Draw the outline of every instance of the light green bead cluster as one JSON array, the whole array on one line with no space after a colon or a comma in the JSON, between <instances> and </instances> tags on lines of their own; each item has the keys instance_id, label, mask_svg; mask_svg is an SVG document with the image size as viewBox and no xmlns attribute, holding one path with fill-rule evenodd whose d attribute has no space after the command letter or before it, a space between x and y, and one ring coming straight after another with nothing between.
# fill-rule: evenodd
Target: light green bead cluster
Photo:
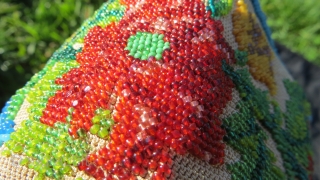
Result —
<instances>
[{"instance_id":1,"label":"light green bead cluster","mask_svg":"<svg viewBox=\"0 0 320 180\"><path fill-rule=\"evenodd\" d=\"M8 149L3 154L7 156L14 153L25 155L27 157L20 161L20 164L26 166L31 169L33 169L39 173L38 179L42 179L46 176L57 179L61 179L65 175L72 173L72 169L71 166L77 166L79 162L83 160L88 152L89 147L83 138L77 139L72 138L68 133L69 124L55 123L54 127L50 127L39 122L30 120L22 121L21 127L10 135L11 140L5 143L5 144Z\"/></svg>"},{"instance_id":2,"label":"light green bead cluster","mask_svg":"<svg viewBox=\"0 0 320 180\"><path fill-rule=\"evenodd\" d=\"M60 77L71 69L79 66L77 62L73 60L74 61L62 62L56 62L55 64L48 67L50 69L42 78L32 89L28 95L27 98L28 102L32 104L33 105L28 108L29 117L31 121L32 120L39 121L41 116L42 116L42 111L45 109L48 99L53 96L57 90L61 89L60 85L55 84L55 80Z\"/></svg>"},{"instance_id":3,"label":"light green bead cluster","mask_svg":"<svg viewBox=\"0 0 320 180\"><path fill-rule=\"evenodd\" d=\"M13 120L20 109L21 106L24 101L25 97L30 91L30 90L44 75L48 70L48 67L50 63L48 63L48 65L42 70L38 73L34 75L28 83L22 88L16 91L16 95L12 96L9 102L8 111L7 109L8 114L5 120Z\"/></svg>"},{"instance_id":4,"label":"light green bead cluster","mask_svg":"<svg viewBox=\"0 0 320 180\"><path fill-rule=\"evenodd\" d=\"M144 32L137 32L137 34L132 36L128 39L126 50L130 51L129 55L133 56L134 58L138 58L142 60L146 60L150 57L154 57L158 60L162 59L162 54L165 49L169 49L171 47L170 46L169 42L164 42L163 37L164 39L164 34L155 34Z\"/></svg>"},{"instance_id":5,"label":"light green bead cluster","mask_svg":"<svg viewBox=\"0 0 320 180\"><path fill-rule=\"evenodd\" d=\"M74 60L65 61L50 61L43 71L40 78L36 79L35 85L30 89L26 99L33 105L28 108L29 120L24 121L19 129L10 135L10 140L5 144L8 149L1 154L8 156L14 153L22 154L28 157L21 160L20 164L32 169L33 169L39 173L37 179L42 179L46 176L51 178L60 179L65 175L71 172L71 166L76 166L85 157L88 152L88 146L83 140L79 139L75 140L68 133L69 124L55 123L54 127L49 127L39 122L43 110L45 109L48 99L53 96L57 90L61 89L60 85L55 84L55 80L71 69L79 66L79 64ZM80 132L78 133L81 134L80 138L84 138L87 134Z\"/></svg>"},{"instance_id":6,"label":"light green bead cluster","mask_svg":"<svg viewBox=\"0 0 320 180\"><path fill-rule=\"evenodd\" d=\"M71 122L72 118L72 114L74 110L73 106L72 108L71 106L68 110L68 114L66 118L66 121L69 125ZM77 133L78 137L82 138L86 137L86 133L84 129L80 128L77 130Z\"/></svg>"},{"instance_id":7,"label":"light green bead cluster","mask_svg":"<svg viewBox=\"0 0 320 180\"><path fill-rule=\"evenodd\" d=\"M93 125L92 126L89 131L93 134L98 136L99 137L104 139L109 137L110 132L111 128L114 124L114 122L111 118L111 114L110 110L97 109L95 112L95 115L92 120Z\"/></svg>"},{"instance_id":8,"label":"light green bead cluster","mask_svg":"<svg viewBox=\"0 0 320 180\"><path fill-rule=\"evenodd\" d=\"M26 88L24 88L17 90L15 95L11 97L10 102L9 100L8 113L8 117L7 115L6 120L12 120L14 119L22 104L24 100L26 94L29 92L30 88L24 87Z\"/></svg>"}]
</instances>

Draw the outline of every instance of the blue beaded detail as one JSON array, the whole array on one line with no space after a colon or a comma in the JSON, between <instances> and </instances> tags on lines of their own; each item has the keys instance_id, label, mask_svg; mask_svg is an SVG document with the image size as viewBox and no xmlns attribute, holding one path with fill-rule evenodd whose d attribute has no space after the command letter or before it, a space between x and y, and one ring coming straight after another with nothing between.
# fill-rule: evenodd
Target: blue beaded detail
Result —
<instances>
[{"instance_id":1,"label":"blue beaded detail","mask_svg":"<svg viewBox=\"0 0 320 180\"><path fill-rule=\"evenodd\" d=\"M8 106L9 106L11 101L9 100L5 105L3 109L2 108L2 113L0 115L0 146L5 142L9 140L10 139L10 135L14 130L13 128L15 124L13 120L9 119L8 118Z\"/></svg>"},{"instance_id":2,"label":"blue beaded detail","mask_svg":"<svg viewBox=\"0 0 320 180\"><path fill-rule=\"evenodd\" d=\"M267 21L267 17L266 16L262 10L260 4L258 0L251 0L252 4L254 8L254 10L266 34L268 41L275 52L277 53L277 48L276 50L275 44L272 38L271 39L271 34L272 34L271 30L267 24L266 21Z\"/></svg>"}]
</instances>

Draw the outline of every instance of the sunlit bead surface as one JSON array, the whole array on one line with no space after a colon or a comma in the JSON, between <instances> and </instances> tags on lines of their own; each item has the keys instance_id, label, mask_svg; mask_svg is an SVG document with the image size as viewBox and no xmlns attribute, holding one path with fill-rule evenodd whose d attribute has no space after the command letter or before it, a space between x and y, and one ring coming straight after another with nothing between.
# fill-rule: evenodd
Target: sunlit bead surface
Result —
<instances>
[{"instance_id":1,"label":"sunlit bead surface","mask_svg":"<svg viewBox=\"0 0 320 180\"><path fill-rule=\"evenodd\" d=\"M77 179L118 179L122 180L142 178L159 180L177 178L179 171L174 168L176 157L193 157L211 167L230 174L230 179L307 179L312 170L311 151L306 120L310 112L302 91L297 84L286 78L280 80L288 97L283 103L287 111L282 111L278 101L274 97L278 89L272 67L272 61L275 57L262 29L254 12L249 12L250 8L245 0L111 0L106 3L73 34L53 55L45 67L8 101L0 116L0 144L4 143L1 157L12 158L19 154L19 164L36 172L36 179L54 178L59 179L70 177ZM230 164L230 150L240 156ZM268 143L271 138L277 146L272 149ZM255 85L260 82L267 87L263 90ZM28 114L28 118L20 119L20 113ZM276 163L279 157L283 162L280 168ZM192 172L197 171L198 166L194 164ZM228 19L232 28L225 26Z\"/></svg>"}]
</instances>

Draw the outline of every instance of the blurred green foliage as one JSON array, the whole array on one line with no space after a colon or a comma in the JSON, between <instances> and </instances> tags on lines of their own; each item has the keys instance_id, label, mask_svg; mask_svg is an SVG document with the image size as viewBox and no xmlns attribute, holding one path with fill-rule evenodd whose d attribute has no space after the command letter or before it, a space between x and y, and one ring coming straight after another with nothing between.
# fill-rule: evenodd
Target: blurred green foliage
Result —
<instances>
[{"instance_id":1,"label":"blurred green foliage","mask_svg":"<svg viewBox=\"0 0 320 180\"><path fill-rule=\"evenodd\" d=\"M316 0L260 0L261 5L268 18L267 22L271 28L273 33L272 37L277 41L286 46L291 50L304 56L308 60L320 66L320 1Z\"/></svg>"},{"instance_id":2,"label":"blurred green foliage","mask_svg":"<svg viewBox=\"0 0 320 180\"><path fill-rule=\"evenodd\" d=\"M82 22L93 14L94 10L98 9L105 0L57 0L53 1L43 0L1 0L0 3L0 109L4 104L16 90L20 88L30 79L32 75L40 70L55 50L80 26Z\"/></svg>"}]
</instances>

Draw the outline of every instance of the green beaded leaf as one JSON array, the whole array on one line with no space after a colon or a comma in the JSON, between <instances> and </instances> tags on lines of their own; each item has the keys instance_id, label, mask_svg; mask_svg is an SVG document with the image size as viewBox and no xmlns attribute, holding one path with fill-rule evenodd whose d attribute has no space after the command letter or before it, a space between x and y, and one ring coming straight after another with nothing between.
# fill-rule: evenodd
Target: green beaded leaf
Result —
<instances>
[{"instance_id":1,"label":"green beaded leaf","mask_svg":"<svg viewBox=\"0 0 320 180\"><path fill-rule=\"evenodd\" d=\"M76 47L72 47L69 45L65 45L63 46L52 55L51 60L63 62L67 61L71 61L76 59L76 54L82 50L82 44L78 44L74 46Z\"/></svg>"},{"instance_id":2,"label":"green beaded leaf","mask_svg":"<svg viewBox=\"0 0 320 180\"><path fill-rule=\"evenodd\" d=\"M290 135L294 137L296 139L304 139L308 136L307 131L306 117L305 114L311 114L309 104L306 100L304 96L301 96L303 93L302 89L300 88L298 84L294 82L289 82L291 81L285 79L284 84L291 99L286 102L287 111L284 115L286 120L286 127L289 131Z\"/></svg>"},{"instance_id":3,"label":"green beaded leaf","mask_svg":"<svg viewBox=\"0 0 320 180\"><path fill-rule=\"evenodd\" d=\"M243 51L236 50L235 53L235 57L237 61L237 64L241 66L245 66L248 60L247 56L248 54L247 52Z\"/></svg>"},{"instance_id":4,"label":"green beaded leaf","mask_svg":"<svg viewBox=\"0 0 320 180\"><path fill-rule=\"evenodd\" d=\"M277 145L277 148L281 154L285 163L283 165L286 170L286 175L288 179L308 179L308 157L311 153L310 140L307 131L307 126L306 119L310 113L309 108L301 90L296 83L285 80L284 83L291 100L286 101L287 112L282 113L277 102L270 100L267 95L267 91L262 91L254 86L250 80L250 75L247 69L243 69L235 70L224 62L223 67L224 72L232 79L242 99L237 106L239 113L233 115L225 120L223 126L226 128L227 134L225 141L241 153L242 156L240 161L229 166L233 174L233 179L243 178L248 179L283 179L284 175L280 170L272 164L275 160L272 152L268 150L265 144L266 137L264 131L256 121L257 119L263 128L269 131ZM283 121L286 125L286 129L282 128ZM270 106L274 110L270 113Z\"/></svg>"},{"instance_id":5,"label":"green beaded leaf","mask_svg":"<svg viewBox=\"0 0 320 180\"><path fill-rule=\"evenodd\" d=\"M69 125L62 123L55 123L54 127L50 127L39 122L30 120L22 121L21 127L15 132L11 133L12 139L5 143L5 144L9 151L27 156L27 157L21 160L20 164L28 167L38 172L39 174L38 178L42 179L41 177L47 176L51 178L60 179L64 176L72 172L71 166L77 166L79 162L85 158L89 151L89 145L82 139L73 139L68 132ZM86 134L82 135L86 137Z\"/></svg>"},{"instance_id":6,"label":"green beaded leaf","mask_svg":"<svg viewBox=\"0 0 320 180\"><path fill-rule=\"evenodd\" d=\"M161 34L155 34L144 32L137 32L137 34L135 35L130 36L127 43L126 50L129 50L129 55L142 60L146 60L150 57L154 57L158 60L162 59L162 54L165 49L169 49L171 47L170 46L169 42L164 42L163 37L165 36Z\"/></svg>"}]
</instances>

